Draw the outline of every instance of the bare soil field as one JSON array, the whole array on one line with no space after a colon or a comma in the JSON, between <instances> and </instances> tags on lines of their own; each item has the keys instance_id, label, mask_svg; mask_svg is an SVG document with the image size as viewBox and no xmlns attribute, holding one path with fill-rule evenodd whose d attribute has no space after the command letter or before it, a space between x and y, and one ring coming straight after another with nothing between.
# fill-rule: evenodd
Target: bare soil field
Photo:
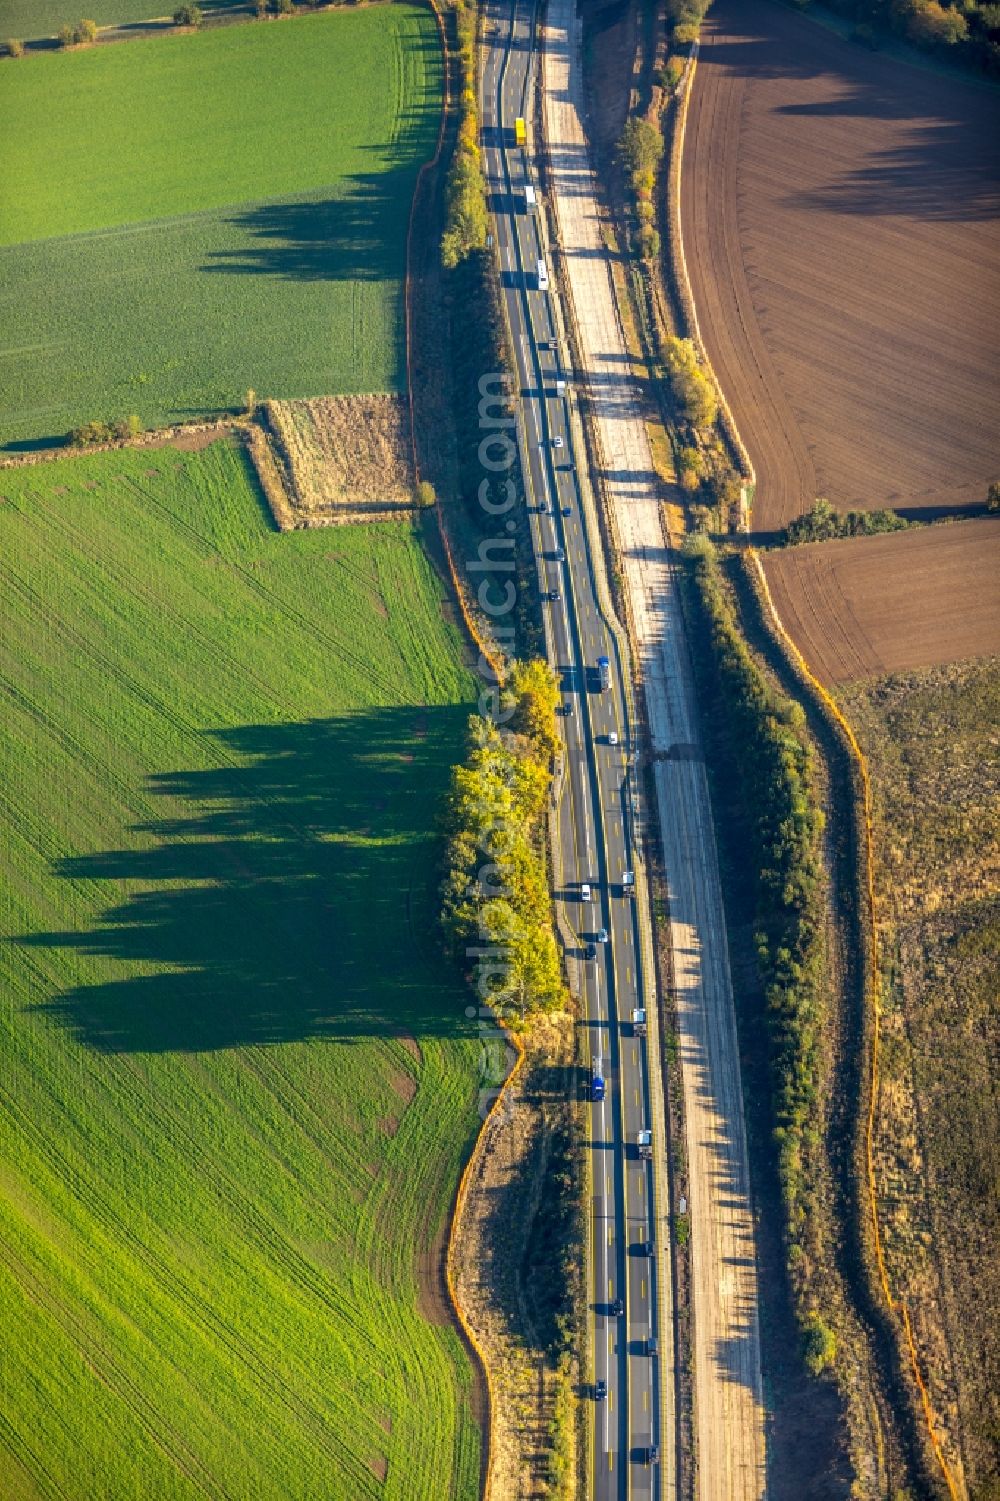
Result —
<instances>
[{"instance_id":1,"label":"bare soil field","mask_svg":"<svg viewBox=\"0 0 1000 1501\"><path fill-rule=\"evenodd\" d=\"M286 486L298 526L353 521L380 515L390 517L412 509L414 476L411 453L409 413L406 398L384 394L266 402L268 424L285 471Z\"/></svg>"},{"instance_id":2,"label":"bare soil field","mask_svg":"<svg viewBox=\"0 0 1000 1501\"><path fill-rule=\"evenodd\" d=\"M1000 653L1000 518L987 517L884 535L805 545L765 554L765 570L779 617L812 668L827 685L992 653Z\"/></svg>"},{"instance_id":3,"label":"bare soil field","mask_svg":"<svg viewBox=\"0 0 1000 1501\"><path fill-rule=\"evenodd\" d=\"M979 505L1000 467L995 418L1000 399L1000 92L984 84L881 57L767 0L717 0L705 23L684 148L681 203L684 244L703 338L757 471L756 527L779 528L823 495L841 508L931 511Z\"/></svg>"}]
</instances>

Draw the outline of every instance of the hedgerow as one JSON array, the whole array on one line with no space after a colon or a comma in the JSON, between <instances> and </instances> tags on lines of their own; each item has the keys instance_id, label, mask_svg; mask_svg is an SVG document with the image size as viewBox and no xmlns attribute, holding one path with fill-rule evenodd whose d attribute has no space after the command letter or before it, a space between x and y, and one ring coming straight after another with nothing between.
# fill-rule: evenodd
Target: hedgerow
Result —
<instances>
[{"instance_id":1,"label":"hedgerow","mask_svg":"<svg viewBox=\"0 0 1000 1501\"><path fill-rule=\"evenodd\" d=\"M446 874L442 891L442 920L448 943L458 959L470 958L478 996L506 1018L521 1019L532 1012L554 1010L566 1000L559 955L553 929L544 835L552 753L556 740L554 711L559 687L550 668L541 660L515 665L501 708L504 729L476 714L469 721L470 750L465 763L454 768L447 806Z\"/></svg>"},{"instance_id":2,"label":"hedgerow","mask_svg":"<svg viewBox=\"0 0 1000 1501\"><path fill-rule=\"evenodd\" d=\"M461 118L457 141L447 180L446 194L447 212L441 247L442 261L446 268L453 269L473 251L483 249L486 244L488 216L485 184L478 141L479 131L476 54L477 36L477 9L475 0L456 0L453 4L461 74Z\"/></svg>"},{"instance_id":3,"label":"hedgerow","mask_svg":"<svg viewBox=\"0 0 1000 1501\"><path fill-rule=\"evenodd\" d=\"M722 774L732 780L746 819L751 855L748 877L754 888L756 956L765 993L774 1136L784 1202L788 1259L804 1328L812 1328L804 1299L804 1232L814 1192L809 1157L818 1094L820 1025L824 1006L825 925L821 843L825 818L816 798L812 758L802 708L773 687L743 639L714 548L706 536L690 537L685 551L699 616L699 667L725 717L724 738L730 748Z\"/></svg>"},{"instance_id":4,"label":"hedgerow","mask_svg":"<svg viewBox=\"0 0 1000 1501\"><path fill-rule=\"evenodd\" d=\"M854 536L863 536L894 532L908 528L912 524L892 509L884 508L866 512L853 510L840 514L826 498L817 498L810 510L789 523L782 537L787 546Z\"/></svg>"}]
</instances>

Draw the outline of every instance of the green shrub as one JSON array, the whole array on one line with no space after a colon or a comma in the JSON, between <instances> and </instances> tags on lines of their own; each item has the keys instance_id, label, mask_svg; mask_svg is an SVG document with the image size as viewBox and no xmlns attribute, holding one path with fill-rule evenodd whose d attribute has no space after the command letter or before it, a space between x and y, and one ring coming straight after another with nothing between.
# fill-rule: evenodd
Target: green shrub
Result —
<instances>
[{"instance_id":1,"label":"green shrub","mask_svg":"<svg viewBox=\"0 0 1000 1501\"><path fill-rule=\"evenodd\" d=\"M433 485L427 481L420 481L414 488L414 502L421 509L430 509L436 504L436 493Z\"/></svg>"},{"instance_id":2,"label":"green shrub","mask_svg":"<svg viewBox=\"0 0 1000 1501\"><path fill-rule=\"evenodd\" d=\"M98 34L98 28L96 22L91 19L81 19L77 24L74 33L74 41L79 44L89 44L94 42Z\"/></svg>"},{"instance_id":3,"label":"green shrub","mask_svg":"<svg viewBox=\"0 0 1000 1501\"><path fill-rule=\"evenodd\" d=\"M65 24L59 28L57 35L59 43L62 48L67 48L74 44L75 40L75 28L69 24Z\"/></svg>"},{"instance_id":4,"label":"green shrub","mask_svg":"<svg viewBox=\"0 0 1000 1501\"><path fill-rule=\"evenodd\" d=\"M100 443L112 442L116 435L114 427L110 423L96 419L88 422L73 430L69 435L69 442L76 447L84 447Z\"/></svg>"},{"instance_id":5,"label":"green shrub","mask_svg":"<svg viewBox=\"0 0 1000 1501\"><path fill-rule=\"evenodd\" d=\"M618 151L621 160L630 174L648 173L650 186L654 179L656 169L664 153L664 141L662 133L652 121L638 117L632 117L627 122L618 143Z\"/></svg>"},{"instance_id":6,"label":"green shrub","mask_svg":"<svg viewBox=\"0 0 1000 1501\"><path fill-rule=\"evenodd\" d=\"M658 231L649 223L642 223L637 234L637 247L640 257L645 261L654 261L660 253L660 237Z\"/></svg>"},{"instance_id":7,"label":"green shrub","mask_svg":"<svg viewBox=\"0 0 1000 1501\"><path fill-rule=\"evenodd\" d=\"M912 524L891 509L883 508L868 512L860 511L838 512L826 498L818 498L809 511L789 523L783 534L784 545L797 545L810 542L825 541L844 537L874 535L907 529Z\"/></svg>"},{"instance_id":8,"label":"green shrub","mask_svg":"<svg viewBox=\"0 0 1000 1501\"><path fill-rule=\"evenodd\" d=\"M176 26L193 27L197 28L202 24L203 16L200 8L197 4L187 3L178 7L173 14L173 21Z\"/></svg>"},{"instance_id":9,"label":"green shrub","mask_svg":"<svg viewBox=\"0 0 1000 1501\"><path fill-rule=\"evenodd\" d=\"M959 10L938 4L936 0L914 0L907 14L906 27L907 37L918 45L927 47L950 46L966 40L968 33L968 23Z\"/></svg>"},{"instance_id":10,"label":"green shrub","mask_svg":"<svg viewBox=\"0 0 1000 1501\"><path fill-rule=\"evenodd\" d=\"M833 1330L814 1312L809 1315L806 1321L804 1344L804 1355L806 1366L815 1377L834 1363L837 1347Z\"/></svg>"},{"instance_id":11,"label":"green shrub","mask_svg":"<svg viewBox=\"0 0 1000 1501\"><path fill-rule=\"evenodd\" d=\"M991 483L988 488L987 495L987 508L991 513L1000 512L1000 480Z\"/></svg>"},{"instance_id":12,"label":"green shrub","mask_svg":"<svg viewBox=\"0 0 1000 1501\"><path fill-rule=\"evenodd\" d=\"M685 63L684 59L674 56L669 59L663 72L665 76L665 87L676 88L683 74Z\"/></svg>"},{"instance_id":13,"label":"green shrub","mask_svg":"<svg viewBox=\"0 0 1000 1501\"><path fill-rule=\"evenodd\" d=\"M24 43L19 39L12 38L7 40L6 44L6 50L8 55L13 58L21 58L24 54Z\"/></svg>"},{"instance_id":14,"label":"green shrub","mask_svg":"<svg viewBox=\"0 0 1000 1501\"><path fill-rule=\"evenodd\" d=\"M687 419L694 427L711 427L718 416L718 403L714 388L699 364L693 340L668 337L664 345L664 354L673 392Z\"/></svg>"}]
</instances>

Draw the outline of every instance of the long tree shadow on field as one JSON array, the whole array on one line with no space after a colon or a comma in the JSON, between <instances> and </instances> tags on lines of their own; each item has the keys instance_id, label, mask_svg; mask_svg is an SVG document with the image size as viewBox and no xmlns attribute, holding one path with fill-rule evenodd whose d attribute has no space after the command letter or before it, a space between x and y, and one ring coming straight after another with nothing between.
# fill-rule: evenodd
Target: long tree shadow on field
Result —
<instances>
[{"instance_id":1,"label":"long tree shadow on field","mask_svg":"<svg viewBox=\"0 0 1000 1501\"><path fill-rule=\"evenodd\" d=\"M941 222L984 222L1000 215L1000 118L995 90L977 87L974 80L931 72L866 49L817 27L814 21L771 4L727 2L712 11L698 65L701 78L695 88L705 89L713 69L722 71L740 88L767 80L797 80L807 86L810 98L770 105L778 115L829 120L853 117L873 122L865 147L861 132L856 139L857 159L845 162L832 153L828 162L829 180L812 192L791 193L789 202L796 207L854 215L900 215ZM895 141L880 149L879 121L900 125Z\"/></svg>"},{"instance_id":2,"label":"long tree shadow on field","mask_svg":"<svg viewBox=\"0 0 1000 1501\"><path fill-rule=\"evenodd\" d=\"M346 179L347 189L343 196L324 198L296 198L253 205L226 221L247 235L247 243L222 251L215 251L201 270L228 274L267 275L284 279L378 281L403 278L405 222L417 175L410 165L381 173L361 174Z\"/></svg>"},{"instance_id":3,"label":"long tree shadow on field","mask_svg":"<svg viewBox=\"0 0 1000 1501\"><path fill-rule=\"evenodd\" d=\"M99 984L83 985L42 1007L59 1015L84 1043L103 1051L203 1050L304 1039L393 1033L452 1034L464 1029L466 992L440 955L436 923L436 815L451 763L461 754L464 707L382 709L313 722L257 725L204 733L214 769L178 770L149 778L149 791L164 803L161 816L135 828L136 845L60 861L57 872L71 882L107 882L110 903L99 925L87 931L38 933L21 940L39 948L64 947L118 961L124 973Z\"/></svg>"}]
</instances>

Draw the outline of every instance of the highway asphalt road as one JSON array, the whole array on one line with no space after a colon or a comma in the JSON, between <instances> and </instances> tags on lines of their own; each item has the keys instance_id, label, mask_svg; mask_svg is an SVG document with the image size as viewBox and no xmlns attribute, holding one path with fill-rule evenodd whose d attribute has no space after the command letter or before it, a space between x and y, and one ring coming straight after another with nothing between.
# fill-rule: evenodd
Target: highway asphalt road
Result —
<instances>
[{"instance_id":1,"label":"highway asphalt road","mask_svg":"<svg viewBox=\"0 0 1000 1501\"><path fill-rule=\"evenodd\" d=\"M564 293L572 307L610 521L614 532L643 690L668 897L672 976L684 1100L690 1237L696 1488L699 1501L759 1501L768 1488L754 1217L750 1191L737 1031L711 807L674 553L665 540L660 511L663 490L655 472L644 416L621 328L583 123L584 108L580 27L573 0L548 0L544 32L542 87L548 179L565 275Z\"/></svg>"},{"instance_id":2,"label":"highway asphalt road","mask_svg":"<svg viewBox=\"0 0 1000 1501\"><path fill-rule=\"evenodd\" d=\"M659 1431L661 1364L663 1333L658 1326L658 1275L669 1277L668 1246L656 1243L652 1164L640 1157L636 1136L651 1123L647 1041L632 1025L632 1009L644 1003L637 905L622 885L625 872L633 868L630 783L634 745L618 645L599 604L594 572L605 564L593 551L582 511L578 467L586 458L576 450L567 397L556 385L570 375L553 314L554 289L540 286L539 263L546 253L536 210L528 204L529 156L515 145L515 118L530 116L535 12L531 0L491 0L484 12L485 61L482 85L482 141L504 301L512 335L520 393L525 480L550 657L562 680L564 752L554 869L562 930L573 935L567 955L570 978L583 1001L590 1059L600 1061L606 1095L589 1106L592 1187L588 1284L593 1494L600 1499L661 1497L661 1461L672 1463L673 1447ZM610 685L602 692L595 664L602 655L610 660ZM598 1382L607 1389L602 1401L595 1396Z\"/></svg>"}]
</instances>

